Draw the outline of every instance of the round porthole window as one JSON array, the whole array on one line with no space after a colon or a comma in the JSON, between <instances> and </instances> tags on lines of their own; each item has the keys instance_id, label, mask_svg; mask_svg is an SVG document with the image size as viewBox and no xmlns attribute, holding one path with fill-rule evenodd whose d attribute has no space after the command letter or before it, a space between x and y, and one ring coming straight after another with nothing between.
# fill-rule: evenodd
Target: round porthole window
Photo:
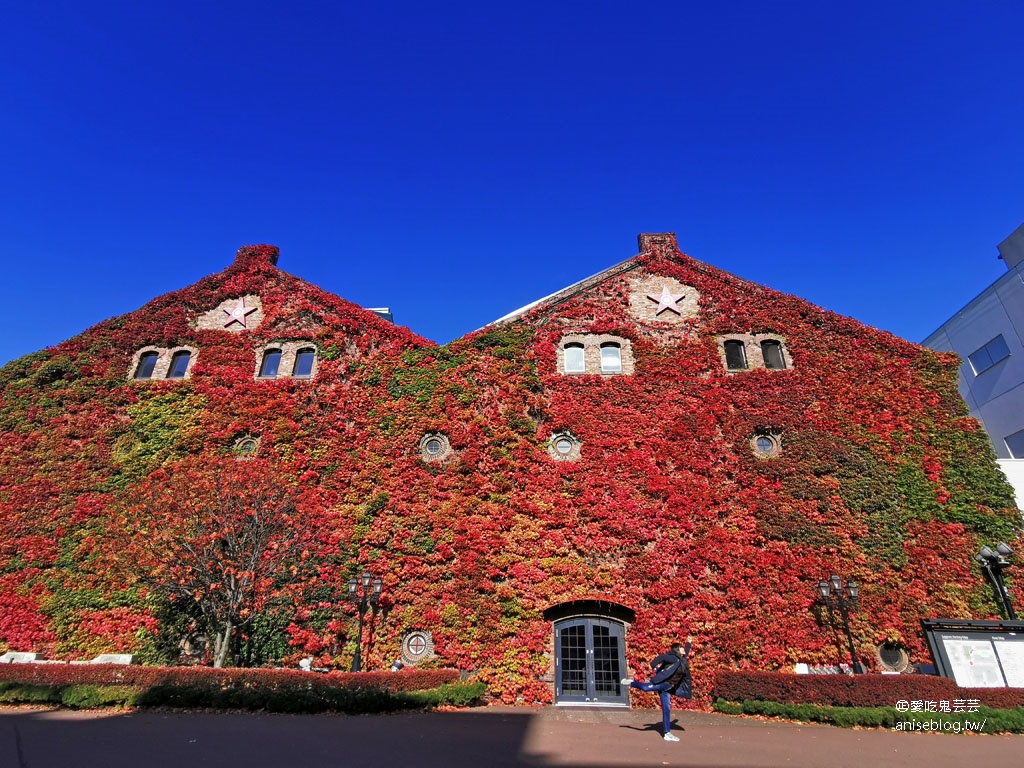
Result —
<instances>
[{"instance_id":1,"label":"round porthole window","mask_svg":"<svg viewBox=\"0 0 1024 768\"><path fill-rule=\"evenodd\" d=\"M422 458L426 461L436 461L445 458L450 451L450 445L448 439L442 434L433 433L424 436L420 442L420 449Z\"/></svg>"},{"instance_id":2,"label":"round porthole window","mask_svg":"<svg viewBox=\"0 0 1024 768\"><path fill-rule=\"evenodd\" d=\"M552 435L548 445L549 454L558 461L571 461L580 458L580 442L571 434L564 432Z\"/></svg>"},{"instance_id":3,"label":"round porthole window","mask_svg":"<svg viewBox=\"0 0 1024 768\"><path fill-rule=\"evenodd\" d=\"M767 433L758 433L751 438L750 443L752 449L755 455L761 458L768 458L778 456L781 452L781 442L778 435Z\"/></svg>"},{"instance_id":4,"label":"round porthole window","mask_svg":"<svg viewBox=\"0 0 1024 768\"><path fill-rule=\"evenodd\" d=\"M259 448L259 438L248 436L240 439L235 443L234 450L236 454L239 458L250 458L256 455Z\"/></svg>"},{"instance_id":5,"label":"round porthole window","mask_svg":"<svg viewBox=\"0 0 1024 768\"><path fill-rule=\"evenodd\" d=\"M431 632L422 630L414 630L405 635L401 643L401 660L408 665L414 665L434 655L434 645Z\"/></svg>"},{"instance_id":6,"label":"round porthole window","mask_svg":"<svg viewBox=\"0 0 1024 768\"><path fill-rule=\"evenodd\" d=\"M904 672L909 666L909 656L905 648L899 644L891 641L887 641L878 646L877 652L880 665L886 670L892 672Z\"/></svg>"}]
</instances>

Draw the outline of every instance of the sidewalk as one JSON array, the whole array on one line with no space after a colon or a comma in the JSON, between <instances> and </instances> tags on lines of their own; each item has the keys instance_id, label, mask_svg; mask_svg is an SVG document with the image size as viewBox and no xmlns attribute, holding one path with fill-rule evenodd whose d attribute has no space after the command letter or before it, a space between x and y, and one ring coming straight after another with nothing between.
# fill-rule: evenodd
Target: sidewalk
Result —
<instances>
[{"instance_id":1,"label":"sidewalk","mask_svg":"<svg viewBox=\"0 0 1024 768\"><path fill-rule=\"evenodd\" d=\"M909 765L961 767L978 763L1016 765L1024 751L1024 735L992 736L969 734L903 733L877 729L859 730L687 711L673 713L674 733L681 738L679 743L667 743L660 739L660 712L656 710L571 709L549 708L537 712L526 735L520 756L524 765L553 766L696 766L702 768L866 768L905 768Z\"/></svg>"},{"instance_id":2,"label":"sidewalk","mask_svg":"<svg viewBox=\"0 0 1024 768\"><path fill-rule=\"evenodd\" d=\"M420 768L500 768L516 766L589 766L600 768L687 766L702 768L880 768L922 765L937 768L978 764L1015 765L1024 753L1024 736L952 735L845 729L684 711L675 716L678 744L661 740L659 711L653 710L494 707L467 711L369 716L313 715L279 715L203 712L79 712L0 708L0 766L18 768L196 768L239 765L248 768L368 768L410 765Z\"/></svg>"}]
</instances>

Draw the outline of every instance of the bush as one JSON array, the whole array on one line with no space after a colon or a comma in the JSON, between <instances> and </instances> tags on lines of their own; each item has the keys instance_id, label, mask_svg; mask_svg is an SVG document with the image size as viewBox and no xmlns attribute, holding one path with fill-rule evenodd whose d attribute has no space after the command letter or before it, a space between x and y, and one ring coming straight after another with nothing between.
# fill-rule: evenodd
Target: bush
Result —
<instances>
[{"instance_id":1,"label":"bush","mask_svg":"<svg viewBox=\"0 0 1024 768\"><path fill-rule=\"evenodd\" d=\"M59 699L61 704L67 707L78 709L105 707L124 707L134 705L139 695L139 690L128 686L76 685L61 689Z\"/></svg>"},{"instance_id":2,"label":"bush","mask_svg":"<svg viewBox=\"0 0 1024 768\"><path fill-rule=\"evenodd\" d=\"M0 703L13 703L26 704L49 703L55 704L60 703L60 690L51 686L30 684L22 684L11 682L0 682Z\"/></svg>"},{"instance_id":3,"label":"bush","mask_svg":"<svg viewBox=\"0 0 1024 768\"><path fill-rule=\"evenodd\" d=\"M430 689L459 680L458 670L407 670L397 673L384 672L332 673L323 674L281 669L244 668L215 669L204 667L152 667L96 664L0 664L0 681L56 686L83 685L121 685L146 688L158 685L195 686L211 689L230 687L256 687L275 690L302 689L311 686L384 689L392 692Z\"/></svg>"},{"instance_id":4,"label":"bush","mask_svg":"<svg viewBox=\"0 0 1024 768\"><path fill-rule=\"evenodd\" d=\"M1024 733L1024 707L1008 710L980 707L977 712L963 713L927 712L899 712L893 707L837 707L745 700L741 704L718 699L713 705L715 710L727 714L747 714L782 718L807 722L819 722L844 727L875 727L896 728L898 723L919 722L939 725L928 729L953 733L966 732L965 722L984 723L980 729L971 732L990 733Z\"/></svg>"},{"instance_id":5,"label":"bush","mask_svg":"<svg viewBox=\"0 0 1024 768\"><path fill-rule=\"evenodd\" d=\"M893 707L897 701L975 700L988 707L1009 709L1024 706L1024 689L973 689L959 688L953 679L923 675L800 675L787 673L751 672L734 672L722 671L717 674L712 697L736 702L748 700L797 704L812 704L843 707Z\"/></svg>"},{"instance_id":6,"label":"bush","mask_svg":"<svg viewBox=\"0 0 1024 768\"><path fill-rule=\"evenodd\" d=\"M349 713L372 713L446 705L467 706L481 699L484 683L457 683L457 670L409 671L394 673L319 674L286 670L215 670L207 668L155 668L108 665L48 665L22 664L0 666L0 703L48 703L77 708L116 706L241 709L288 713L312 713L330 711Z\"/></svg>"},{"instance_id":7,"label":"bush","mask_svg":"<svg viewBox=\"0 0 1024 768\"><path fill-rule=\"evenodd\" d=\"M473 706L479 704L486 690L486 685L480 681L476 683L468 683L446 684L434 689L409 693L409 697L417 702L419 706L428 708L444 705L463 707Z\"/></svg>"}]
</instances>

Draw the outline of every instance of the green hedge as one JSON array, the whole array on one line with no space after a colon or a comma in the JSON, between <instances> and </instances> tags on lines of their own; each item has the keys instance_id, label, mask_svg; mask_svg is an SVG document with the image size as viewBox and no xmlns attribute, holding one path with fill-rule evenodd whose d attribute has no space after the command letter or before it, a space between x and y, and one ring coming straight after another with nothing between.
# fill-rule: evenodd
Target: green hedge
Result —
<instances>
[{"instance_id":1,"label":"green hedge","mask_svg":"<svg viewBox=\"0 0 1024 768\"><path fill-rule=\"evenodd\" d=\"M396 692L430 689L459 680L459 672L453 669L427 670L412 669L399 672L313 673L294 670L255 668L160 667L102 664L22 663L0 665L0 681L57 686L84 685L120 685L145 688L161 685L211 688L270 688L278 690L303 690L311 685L315 687L377 688Z\"/></svg>"},{"instance_id":2,"label":"green hedge","mask_svg":"<svg viewBox=\"0 0 1024 768\"><path fill-rule=\"evenodd\" d=\"M844 727L881 727L902 730L915 730L957 733L969 731L979 733L1024 733L1024 706L1010 710L981 707L976 712L956 713L934 712L900 712L894 707L838 707L809 704L794 704L749 700L737 703L719 699L713 704L715 711L727 714L745 714L775 717L806 722L818 722Z\"/></svg>"},{"instance_id":3,"label":"green hedge","mask_svg":"<svg viewBox=\"0 0 1024 768\"><path fill-rule=\"evenodd\" d=\"M485 692L484 683L455 683L457 671L344 674L323 674L268 670L159 669L134 667L71 665L24 665L0 667L0 703L22 704L41 703L77 708L138 706L153 707L240 709L293 713L340 712L353 714L427 708L444 705L469 706L479 701Z\"/></svg>"},{"instance_id":4,"label":"green hedge","mask_svg":"<svg viewBox=\"0 0 1024 768\"><path fill-rule=\"evenodd\" d=\"M900 700L914 701L971 700L994 709L1012 709L1024 706L1024 688L959 688L954 680L933 675L800 675L789 673L720 671L715 678L712 697L735 702L747 700L862 708L892 707Z\"/></svg>"},{"instance_id":5,"label":"green hedge","mask_svg":"<svg viewBox=\"0 0 1024 768\"><path fill-rule=\"evenodd\" d=\"M13 704L50 704L78 709L105 707L123 707L135 705L140 693L139 689L127 686L85 684L81 685L61 686L0 682L0 703Z\"/></svg>"}]
</instances>

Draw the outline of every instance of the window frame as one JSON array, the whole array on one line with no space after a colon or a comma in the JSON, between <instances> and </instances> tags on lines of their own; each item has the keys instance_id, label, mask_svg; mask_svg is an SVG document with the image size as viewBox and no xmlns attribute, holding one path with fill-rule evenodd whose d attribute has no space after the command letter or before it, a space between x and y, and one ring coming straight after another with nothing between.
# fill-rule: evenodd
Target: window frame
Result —
<instances>
[{"instance_id":1,"label":"window frame","mask_svg":"<svg viewBox=\"0 0 1024 768\"><path fill-rule=\"evenodd\" d=\"M260 361L258 371L257 378L262 379L276 379L280 377L280 368L283 355L283 348L271 346L264 349ZM276 362L273 375L266 372L268 356L276 355Z\"/></svg>"},{"instance_id":2,"label":"window frame","mask_svg":"<svg viewBox=\"0 0 1024 768\"><path fill-rule=\"evenodd\" d=\"M600 364L600 370L602 374L621 374L623 371L622 346L619 342L607 341L599 344ZM614 350L616 367L610 367L606 366L606 361L605 350Z\"/></svg>"},{"instance_id":3,"label":"window frame","mask_svg":"<svg viewBox=\"0 0 1024 768\"><path fill-rule=\"evenodd\" d=\"M763 365L766 370L785 370L787 367L782 341L775 339L762 339L759 343ZM769 349L772 355L777 355L777 361L778 365L769 364Z\"/></svg>"},{"instance_id":4,"label":"window frame","mask_svg":"<svg viewBox=\"0 0 1024 768\"><path fill-rule=\"evenodd\" d=\"M1003 440L1011 459L1024 459L1024 428L1003 438Z\"/></svg>"},{"instance_id":5,"label":"window frame","mask_svg":"<svg viewBox=\"0 0 1024 768\"><path fill-rule=\"evenodd\" d=\"M755 457L759 459L769 459L777 457L782 453L782 437L779 432L768 429L759 429L750 437L749 444ZM768 442L769 446L766 450L760 445L763 440Z\"/></svg>"},{"instance_id":6,"label":"window frame","mask_svg":"<svg viewBox=\"0 0 1024 768\"><path fill-rule=\"evenodd\" d=\"M746 342L740 339L730 338L723 340L722 344L725 357L725 361L726 369L730 371L740 371L749 370L750 364L746 349ZM742 360L742 365L738 366L732 365L730 361L730 350L738 350Z\"/></svg>"},{"instance_id":7,"label":"window frame","mask_svg":"<svg viewBox=\"0 0 1024 768\"><path fill-rule=\"evenodd\" d=\"M563 372L567 374L581 374L586 373L586 354L585 343L578 341L571 341L563 344ZM578 354L578 366L570 367L569 362L571 349L574 361Z\"/></svg>"},{"instance_id":8,"label":"window frame","mask_svg":"<svg viewBox=\"0 0 1024 768\"><path fill-rule=\"evenodd\" d=\"M422 436L419 442L419 446L421 458L424 462L431 463L440 462L446 460L452 453L451 443L445 434L438 432L428 432ZM440 443L440 450L434 453L430 452L427 447L433 441Z\"/></svg>"},{"instance_id":9,"label":"window frame","mask_svg":"<svg viewBox=\"0 0 1024 768\"><path fill-rule=\"evenodd\" d=\"M135 368L132 377L133 380L140 381L146 381L153 380L157 365L159 361L160 352L156 350L146 350L139 353ZM152 361L146 376L140 376L139 374L143 367L145 361Z\"/></svg>"},{"instance_id":10,"label":"window frame","mask_svg":"<svg viewBox=\"0 0 1024 768\"><path fill-rule=\"evenodd\" d=\"M305 379L312 378L315 370L316 360L316 348L311 346L306 347L301 347L296 350L292 367L292 378ZM309 370L305 373L298 373L300 360L305 353L309 353Z\"/></svg>"},{"instance_id":11,"label":"window frame","mask_svg":"<svg viewBox=\"0 0 1024 768\"><path fill-rule=\"evenodd\" d=\"M1003 335L1000 333L968 355L968 362L976 377L989 370L1004 360L1010 357L1011 353ZM979 364L982 360L982 352L988 363L979 367ZM996 354L1001 355L996 358Z\"/></svg>"},{"instance_id":12,"label":"window frame","mask_svg":"<svg viewBox=\"0 0 1024 768\"><path fill-rule=\"evenodd\" d=\"M635 373L635 362L633 358L631 341L628 337L599 333L575 332L562 335L556 348L556 369L559 374L569 376L591 375L612 376L622 375L629 376ZM617 356L604 350L617 349Z\"/></svg>"},{"instance_id":13,"label":"window frame","mask_svg":"<svg viewBox=\"0 0 1024 768\"><path fill-rule=\"evenodd\" d=\"M173 380L178 380L187 378L193 355L192 350L188 349L178 349L171 352L170 360L165 378ZM184 358L184 366L178 375L175 375L175 366L176 362Z\"/></svg>"},{"instance_id":14,"label":"window frame","mask_svg":"<svg viewBox=\"0 0 1024 768\"><path fill-rule=\"evenodd\" d=\"M556 461L563 462L570 462L577 461L581 458L582 444L580 440L573 434L570 431L564 430L551 434L547 442L547 447L549 455ZM567 442L571 448L566 452L560 452L557 447L561 441Z\"/></svg>"}]
</instances>

